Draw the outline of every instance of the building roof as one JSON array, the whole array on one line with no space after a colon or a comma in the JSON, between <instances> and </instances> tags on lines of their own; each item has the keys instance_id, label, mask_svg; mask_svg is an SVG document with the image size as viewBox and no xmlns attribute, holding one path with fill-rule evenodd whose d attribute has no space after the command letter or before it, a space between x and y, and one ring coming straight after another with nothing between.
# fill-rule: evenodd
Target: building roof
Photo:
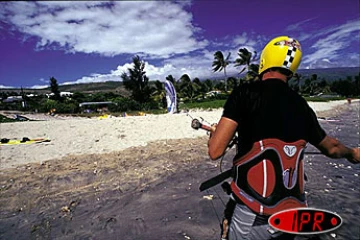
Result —
<instances>
[{"instance_id":1,"label":"building roof","mask_svg":"<svg viewBox=\"0 0 360 240\"><path fill-rule=\"evenodd\" d=\"M90 105L105 105L114 104L113 102L109 101L107 102L84 102L79 104L79 107Z\"/></svg>"}]
</instances>

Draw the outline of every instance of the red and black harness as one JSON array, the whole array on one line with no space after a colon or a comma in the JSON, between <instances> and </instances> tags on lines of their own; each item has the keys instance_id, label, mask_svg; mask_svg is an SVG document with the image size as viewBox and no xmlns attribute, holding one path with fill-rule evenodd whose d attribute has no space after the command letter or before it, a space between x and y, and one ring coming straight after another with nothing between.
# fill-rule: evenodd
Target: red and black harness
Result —
<instances>
[{"instance_id":1,"label":"red and black harness","mask_svg":"<svg viewBox=\"0 0 360 240\"><path fill-rule=\"evenodd\" d=\"M279 211L291 208L307 206L304 191L304 169L303 162L304 152L306 145L306 141L301 140L291 143L287 143L277 139L265 139L255 143L250 151L245 155L234 162L234 177L231 186L232 192L236 198L240 200L252 210L257 213L263 215L270 215Z\"/></svg>"},{"instance_id":2,"label":"red and black harness","mask_svg":"<svg viewBox=\"0 0 360 240\"><path fill-rule=\"evenodd\" d=\"M304 191L304 171L303 160L306 141L302 140L290 143L287 143L277 139L265 139L254 143L250 151L239 159L235 160L233 168L203 183L200 187L201 192L223 181L229 177L233 177L231 184L232 194L239 204L244 204L256 213L260 215L268 216L276 212L286 209L307 206Z\"/></svg>"}]
</instances>

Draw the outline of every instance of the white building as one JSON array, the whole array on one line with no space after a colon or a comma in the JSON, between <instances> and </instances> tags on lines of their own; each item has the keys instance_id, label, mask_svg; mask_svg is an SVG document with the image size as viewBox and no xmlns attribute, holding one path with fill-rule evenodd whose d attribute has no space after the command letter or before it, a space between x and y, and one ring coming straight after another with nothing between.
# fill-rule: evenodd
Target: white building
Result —
<instances>
[{"instance_id":1,"label":"white building","mask_svg":"<svg viewBox=\"0 0 360 240\"><path fill-rule=\"evenodd\" d=\"M69 92L60 92L60 97L70 97L74 94L73 93ZM46 95L48 98L55 95L54 93L49 93L51 94L46 94Z\"/></svg>"}]
</instances>

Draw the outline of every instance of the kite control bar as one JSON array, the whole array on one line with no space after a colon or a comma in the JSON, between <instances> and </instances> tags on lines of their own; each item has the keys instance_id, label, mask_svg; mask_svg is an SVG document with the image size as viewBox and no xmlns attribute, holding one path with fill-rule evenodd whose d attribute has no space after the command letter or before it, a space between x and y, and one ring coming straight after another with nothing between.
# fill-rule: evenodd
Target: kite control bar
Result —
<instances>
[{"instance_id":1,"label":"kite control bar","mask_svg":"<svg viewBox=\"0 0 360 240\"><path fill-rule=\"evenodd\" d=\"M209 132L213 132L215 131L215 127L213 127L203 124L197 119L193 119L191 125L192 128L196 130L201 129L205 130ZM237 142L237 138L235 135L234 137L230 143L229 142L228 149L229 149L233 147Z\"/></svg>"},{"instance_id":2,"label":"kite control bar","mask_svg":"<svg viewBox=\"0 0 360 240\"><path fill-rule=\"evenodd\" d=\"M196 130L201 129L211 132L215 131L215 128L201 123L198 119L193 119L191 125L192 128Z\"/></svg>"}]
</instances>

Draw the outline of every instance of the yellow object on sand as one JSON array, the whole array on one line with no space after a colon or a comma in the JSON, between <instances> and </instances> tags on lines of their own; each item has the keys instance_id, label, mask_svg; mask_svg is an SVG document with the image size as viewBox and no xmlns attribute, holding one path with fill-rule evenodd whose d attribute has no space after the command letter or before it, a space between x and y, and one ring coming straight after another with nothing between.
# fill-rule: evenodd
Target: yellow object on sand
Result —
<instances>
[{"instance_id":1,"label":"yellow object on sand","mask_svg":"<svg viewBox=\"0 0 360 240\"><path fill-rule=\"evenodd\" d=\"M98 119L102 120L100 119L106 119L110 117L108 116L110 115L107 114L100 116Z\"/></svg>"},{"instance_id":2,"label":"yellow object on sand","mask_svg":"<svg viewBox=\"0 0 360 240\"><path fill-rule=\"evenodd\" d=\"M16 145L31 144L35 143L50 142L50 139L42 138L40 138L38 139L21 140L17 139L2 139L0 143L0 146L9 145Z\"/></svg>"}]
</instances>

